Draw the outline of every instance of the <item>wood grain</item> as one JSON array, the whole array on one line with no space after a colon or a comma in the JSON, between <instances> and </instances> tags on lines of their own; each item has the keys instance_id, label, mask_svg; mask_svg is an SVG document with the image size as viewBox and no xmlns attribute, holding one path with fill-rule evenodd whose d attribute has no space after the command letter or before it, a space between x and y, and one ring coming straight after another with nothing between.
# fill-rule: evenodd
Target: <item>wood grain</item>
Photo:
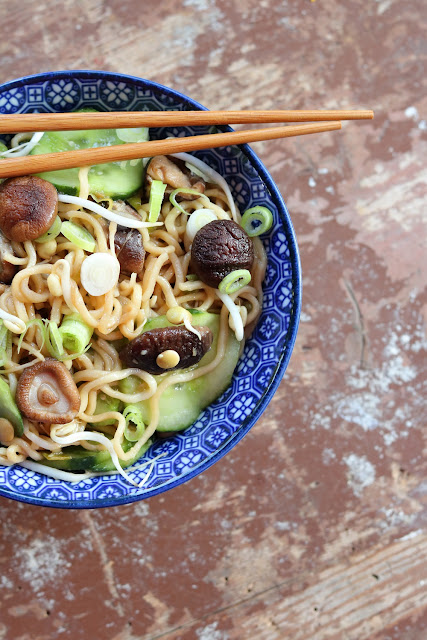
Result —
<instances>
[{"instance_id":1,"label":"wood grain","mask_svg":"<svg viewBox=\"0 0 427 640\"><path fill-rule=\"evenodd\" d=\"M341 123L332 121L322 123L295 125L232 132L183 137L111 146L52 153L16 158L8 158L0 163L0 178L4 178L71 168L89 166L110 162L130 160L212 148L299 136L330 131L341 129Z\"/></svg>"},{"instance_id":2,"label":"wood grain","mask_svg":"<svg viewBox=\"0 0 427 640\"><path fill-rule=\"evenodd\" d=\"M344 124L340 134L301 137L257 143L256 150L285 199L297 235L303 271L303 306L299 332L288 371L265 413L239 445L199 477L163 495L132 505L80 514L0 500L0 640L155 640L293 640L423 640L427 637L426 552L427 515L426 366L425 340L427 311L425 243L427 219L425 41L426 4L424 0L372 2L241 0L88 1L25 0L0 4L0 81L6 82L27 74L56 69L103 69L146 77L185 93L213 110L306 109L319 104L325 109L372 107L375 120ZM274 312L262 330L274 338ZM274 267L267 278L277 277Z\"/></svg>"},{"instance_id":3,"label":"wood grain","mask_svg":"<svg viewBox=\"0 0 427 640\"><path fill-rule=\"evenodd\" d=\"M270 111L209 111L121 112L116 111L101 113L41 113L33 114L5 115L0 116L0 133L22 132L90 129L144 127L187 126L240 124L318 121L363 120L373 119L373 110L272 110Z\"/></svg>"}]
</instances>

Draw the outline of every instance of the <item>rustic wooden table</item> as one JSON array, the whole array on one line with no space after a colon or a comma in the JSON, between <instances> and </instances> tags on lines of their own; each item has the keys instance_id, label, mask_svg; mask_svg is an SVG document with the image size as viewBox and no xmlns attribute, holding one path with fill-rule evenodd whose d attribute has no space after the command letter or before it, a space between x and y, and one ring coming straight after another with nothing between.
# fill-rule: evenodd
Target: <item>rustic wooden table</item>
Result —
<instances>
[{"instance_id":1,"label":"rustic wooden table","mask_svg":"<svg viewBox=\"0 0 427 640\"><path fill-rule=\"evenodd\" d=\"M374 108L377 117L371 123L347 123L342 132L254 145L285 197L299 240L304 276L303 312L296 347L285 378L263 417L235 449L200 477L166 494L138 504L97 511L58 511L1 500L0 581L0 639L5 640L99 639L104 640L194 639L207 640L420 640L427 637L426 424L423 316L426 312L425 216L427 212L425 34L421 31L427 17L425 1L253 0L79 0L24 0L13 2L0 1L0 82L44 70L87 68L119 71L158 81L186 93L211 108Z\"/></svg>"}]
</instances>

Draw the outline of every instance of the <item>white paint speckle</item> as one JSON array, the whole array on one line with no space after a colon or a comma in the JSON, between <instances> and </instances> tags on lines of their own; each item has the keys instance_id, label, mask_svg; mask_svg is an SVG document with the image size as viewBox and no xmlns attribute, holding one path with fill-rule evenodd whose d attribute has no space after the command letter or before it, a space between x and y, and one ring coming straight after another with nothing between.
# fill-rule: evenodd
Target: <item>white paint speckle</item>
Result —
<instances>
[{"instance_id":1,"label":"white paint speckle","mask_svg":"<svg viewBox=\"0 0 427 640\"><path fill-rule=\"evenodd\" d=\"M22 580L28 582L32 589L38 593L42 592L47 585L51 583L57 584L62 583L69 567L71 567L71 563L66 560L62 546L62 542L52 536L47 535L43 539L37 538L32 539L28 545L21 548L19 556L20 566L18 574Z\"/></svg>"},{"instance_id":2,"label":"white paint speckle","mask_svg":"<svg viewBox=\"0 0 427 640\"><path fill-rule=\"evenodd\" d=\"M1 576L0 577L0 592L3 592L4 589L12 589L14 585L13 584L13 583L7 576L3 575Z\"/></svg>"},{"instance_id":3,"label":"white paint speckle","mask_svg":"<svg viewBox=\"0 0 427 640\"><path fill-rule=\"evenodd\" d=\"M329 173L329 169L325 167L323 167L318 169L318 173L321 175L327 174Z\"/></svg>"},{"instance_id":4,"label":"white paint speckle","mask_svg":"<svg viewBox=\"0 0 427 640\"><path fill-rule=\"evenodd\" d=\"M426 120L422 119L418 124L418 128L423 131L427 130L427 124Z\"/></svg>"},{"instance_id":5,"label":"white paint speckle","mask_svg":"<svg viewBox=\"0 0 427 640\"><path fill-rule=\"evenodd\" d=\"M419 530L412 531L399 539L400 541L404 541L409 540L424 534L424 531L421 529L417 529Z\"/></svg>"},{"instance_id":6,"label":"white paint speckle","mask_svg":"<svg viewBox=\"0 0 427 640\"><path fill-rule=\"evenodd\" d=\"M316 182L312 176L308 179L308 185L312 188L314 188L316 186Z\"/></svg>"},{"instance_id":7,"label":"white paint speckle","mask_svg":"<svg viewBox=\"0 0 427 640\"><path fill-rule=\"evenodd\" d=\"M329 448L325 448L322 453L322 461L324 465L329 465L332 461L336 459L336 455L334 451L333 450Z\"/></svg>"},{"instance_id":8,"label":"white paint speckle","mask_svg":"<svg viewBox=\"0 0 427 640\"><path fill-rule=\"evenodd\" d=\"M342 459L348 467L347 477L348 485L352 488L353 492L356 496L361 496L363 490L374 482L375 478L375 469L372 463L364 456L358 456L355 454L350 454Z\"/></svg>"},{"instance_id":9,"label":"white paint speckle","mask_svg":"<svg viewBox=\"0 0 427 640\"><path fill-rule=\"evenodd\" d=\"M380 398L376 395L366 392L365 393L346 396L339 402L336 410L338 415L345 420L356 424L362 427L364 431L369 431L375 429L380 423L380 418L381 414L380 407Z\"/></svg>"},{"instance_id":10,"label":"white paint speckle","mask_svg":"<svg viewBox=\"0 0 427 640\"><path fill-rule=\"evenodd\" d=\"M308 313L302 312L301 311L300 320L302 322L309 322L313 319L312 318Z\"/></svg>"},{"instance_id":11,"label":"white paint speckle","mask_svg":"<svg viewBox=\"0 0 427 640\"><path fill-rule=\"evenodd\" d=\"M405 109L405 116L408 118L415 120L415 121L419 119L419 116L418 111L415 106L410 106Z\"/></svg>"},{"instance_id":12,"label":"white paint speckle","mask_svg":"<svg viewBox=\"0 0 427 640\"><path fill-rule=\"evenodd\" d=\"M215 622L207 626L196 630L196 634L199 640L228 640L229 636L228 633L218 630L217 627L218 623Z\"/></svg>"},{"instance_id":13,"label":"white paint speckle","mask_svg":"<svg viewBox=\"0 0 427 640\"><path fill-rule=\"evenodd\" d=\"M331 185L330 185L325 188L325 191L332 195L336 194L335 193L335 188Z\"/></svg>"}]
</instances>

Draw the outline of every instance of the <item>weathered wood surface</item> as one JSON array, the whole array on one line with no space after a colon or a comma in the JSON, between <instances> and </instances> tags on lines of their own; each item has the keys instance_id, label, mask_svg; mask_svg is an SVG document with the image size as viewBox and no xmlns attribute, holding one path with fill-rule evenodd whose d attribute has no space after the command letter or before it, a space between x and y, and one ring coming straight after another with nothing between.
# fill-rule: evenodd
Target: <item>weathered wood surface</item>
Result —
<instances>
[{"instance_id":1,"label":"weathered wood surface","mask_svg":"<svg viewBox=\"0 0 427 640\"><path fill-rule=\"evenodd\" d=\"M345 123L342 132L254 145L285 197L298 236L304 273L303 315L297 343L287 374L264 416L241 443L221 461L192 482L144 503L94 512L62 512L1 500L0 583L0 640L104 639L109 640L233 640L237 639L358 640L423 640L427 635L427 562L425 350L426 282L425 244L427 210L425 36L421 28L427 17L425 1L376 0L371 2L240 0L127 1L123 0L8 2L0 1L0 81L50 69L93 68L120 71L153 79L183 91L213 109L290 108L373 108L377 115L372 123Z\"/></svg>"}]
</instances>

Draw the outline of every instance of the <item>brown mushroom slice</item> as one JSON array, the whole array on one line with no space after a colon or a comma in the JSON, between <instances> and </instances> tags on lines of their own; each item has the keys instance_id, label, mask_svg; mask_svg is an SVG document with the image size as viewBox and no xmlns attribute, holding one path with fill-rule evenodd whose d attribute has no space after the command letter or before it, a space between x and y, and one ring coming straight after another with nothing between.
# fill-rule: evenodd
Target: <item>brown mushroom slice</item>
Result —
<instances>
[{"instance_id":1,"label":"brown mushroom slice","mask_svg":"<svg viewBox=\"0 0 427 640\"><path fill-rule=\"evenodd\" d=\"M132 229L133 230L118 231L115 236L114 240L116 256L120 264L121 273L129 275L133 273L140 274L143 269L145 257L145 250L143 246L142 237L138 230Z\"/></svg>"},{"instance_id":2,"label":"brown mushroom slice","mask_svg":"<svg viewBox=\"0 0 427 640\"><path fill-rule=\"evenodd\" d=\"M58 196L56 188L51 183L36 176L24 176L6 179L0 186L0 228L8 239L18 242L23 242L36 239L45 233L52 225L57 214L58 204Z\"/></svg>"},{"instance_id":3,"label":"brown mushroom slice","mask_svg":"<svg viewBox=\"0 0 427 640\"><path fill-rule=\"evenodd\" d=\"M203 282L212 287L217 288L220 282L231 272L240 269L251 270L254 259L254 252L253 241L246 233L242 227L232 220L215 220L203 226L195 235L191 250L191 265L193 270Z\"/></svg>"},{"instance_id":4,"label":"brown mushroom slice","mask_svg":"<svg viewBox=\"0 0 427 640\"><path fill-rule=\"evenodd\" d=\"M0 230L0 283L7 284L11 283L15 274L16 274L17 268L16 266L8 262L4 259L4 255L8 253L13 254L13 249L11 244Z\"/></svg>"},{"instance_id":5,"label":"brown mushroom slice","mask_svg":"<svg viewBox=\"0 0 427 640\"><path fill-rule=\"evenodd\" d=\"M152 158L147 166L146 180L149 187L152 180L159 180L167 185L166 193L170 193L174 190L179 188L188 189L194 189L198 191L202 194L205 190L205 183L203 179L193 174L186 168L185 163L177 159L164 156L157 156ZM184 200L192 200L198 197L197 195L181 193L179 197Z\"/></svg>"},{"instance_id":6,"label":"brown mushroom slice","mask_svg":"<svg viewBox=\"0 0 427 640\"><path fill-rule=\"evenodd\" d=\"M207 327L195 327L201 335L201 339L194 333L182 326L175 326L171 327L155 328L144 332L139 336L131 341L118 355L125 366L131 368L138 368L153 374L159 374L176 369L185 368L197 364L201 359L211 348L213 337L212 331ZM178 359L178 364L169 368L159 365L159 356L169 351L175 352L180 358L170 360L171 364Z\"/></svg>"},{"instance_id":7,"label":"brown mushroom slice","mask_svg":"<svg viewBox=\"0 0 427 640\"><path fill-rule=\"evenodd\" d=\"M72 421L76 416L80 407L80 396L76 385L70 373L63 363L51 358L42 361L25 370L22 374L17 385L16 400L19 409L28 419L45 425L58 424L65 424Z\"/></svg>"}]
</instances>

